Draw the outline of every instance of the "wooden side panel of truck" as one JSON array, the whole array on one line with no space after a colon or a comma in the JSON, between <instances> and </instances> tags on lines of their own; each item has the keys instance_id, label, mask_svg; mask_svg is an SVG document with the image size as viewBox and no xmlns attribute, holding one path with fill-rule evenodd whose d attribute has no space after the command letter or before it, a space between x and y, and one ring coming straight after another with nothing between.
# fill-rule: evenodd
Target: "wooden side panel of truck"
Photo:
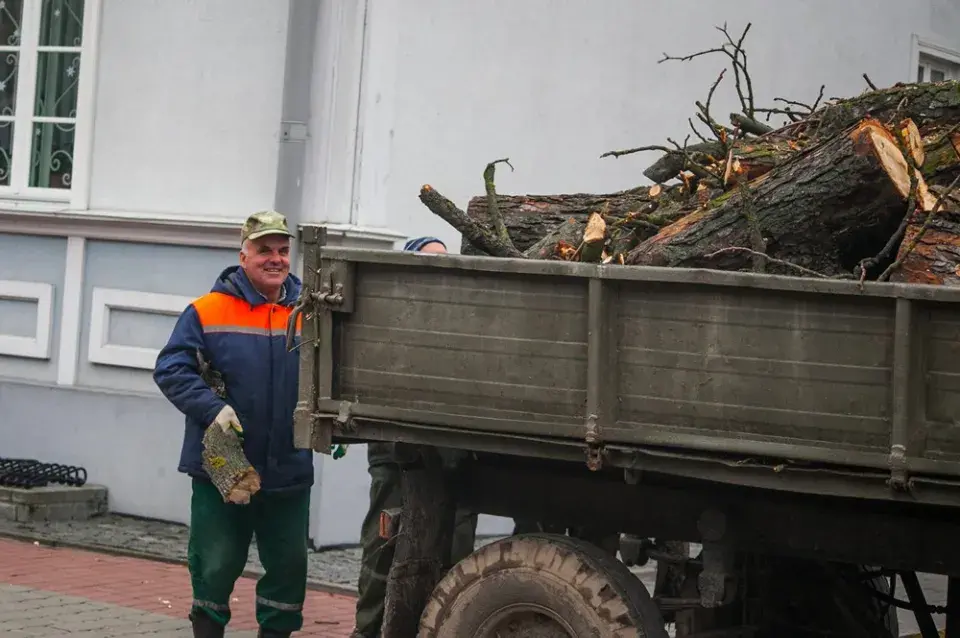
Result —
<instances>
[{"instance_id":1,"label":"wooden side panel of truck","mask_svg":"<svg viewBox=\"0 0 960 638\"><path fill-rule=\"evenodd\" d=\"M867 283L725 272L612 266L337 248L312 249L307 262L319 266L315 284L307 283L315 302L304 323L303 375L297 421L299 446L349 435L356 420L404 423L466 433L535 438L581 446L590 464L617 463L617 450L708 457L730 457L748 465L751 459L777 459L781 470L827 467L873 476L894 487L928 479L932 485L960 476L960 429L954 420L960 409L960 290L942 287ZM947 495L924 496L953 502L953 490Z\"/></svg>"}]
</instances>

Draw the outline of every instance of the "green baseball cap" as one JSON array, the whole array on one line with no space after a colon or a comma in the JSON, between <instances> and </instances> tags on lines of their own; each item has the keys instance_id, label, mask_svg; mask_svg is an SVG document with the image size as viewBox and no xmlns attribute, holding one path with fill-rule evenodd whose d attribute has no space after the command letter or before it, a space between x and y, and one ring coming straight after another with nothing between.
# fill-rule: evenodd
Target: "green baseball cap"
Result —
<instances>
[{"instance_id":1,"label":"green baseball cap","mask_svg":"<svg viewBox=\"0 0 960 638\"><path fill-rule=\"evenodd\" d=\"M275 211L260 211L249 216L243 225L241 233L241 244L249 239L256 239L267 235L276 234L285 235L291 237L296 237L290 231L287 225L287 221L285 216Z\"/></svg>"}]
</instances>

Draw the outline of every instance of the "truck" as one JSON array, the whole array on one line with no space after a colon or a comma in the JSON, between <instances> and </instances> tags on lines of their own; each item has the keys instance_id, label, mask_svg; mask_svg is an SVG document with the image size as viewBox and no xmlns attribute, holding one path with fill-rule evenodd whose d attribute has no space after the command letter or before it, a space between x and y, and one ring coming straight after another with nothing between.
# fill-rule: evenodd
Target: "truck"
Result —
<instances>
[{"instance_id":1,"label":"truck","mask_svg":"<svg viewBox=\"0 0 960 638\"><path fill-rule=\"evenodd\" d=\"M322 225L301 228L304 287L287 339L300 353L300 387L294 418L296 447L329 454L333 444L393 441L404 478L402 512L384 513L384 530L396 534L397 552L390 578L383 637L668 636L695 638L791 636L898 637L897 609L912 610L923 638L940 636L932 615L945 614L945 636L960 638L960 403L960 290L944 286L884 283L699 269L639 267L328 246ZM446 564L452 505L535 523L536 528L489 543L454 565ZM948 576L946 606L927 602L917 573ZM656 586L651 593L636 576L636 565L656 562Z\"/></svg>"}]
</instances>

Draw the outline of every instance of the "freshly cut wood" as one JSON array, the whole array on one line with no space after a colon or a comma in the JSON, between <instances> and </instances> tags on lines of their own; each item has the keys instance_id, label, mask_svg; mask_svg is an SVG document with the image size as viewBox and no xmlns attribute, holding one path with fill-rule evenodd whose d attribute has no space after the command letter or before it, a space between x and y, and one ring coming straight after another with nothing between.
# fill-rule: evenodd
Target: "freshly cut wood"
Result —
<instances>
[{"instance_id":1,"label":"freshly cut wood","mask_svg":"<svg viewBox=\"0 0 960 638\"><path fill-rule=\"evenodd\" d=\"M584 232L586 224L574 218L570 218L551 231L524 252L525 257L533 259L551 259L570 260L583 240Z\"/></svg>"},{"instance_id":2,"label":"freshly cut wood","mask_svg":"<svg viewBox=\"0 0 960 638\"><path fill-rule=\"evenodd\" d=\"M583 236L581 252L579 261L584 262L599 262L602 257L605 243L607 228L606 223L601 215L597 213L592 213L586 224Z\"/></svg>"},{"instance_id":3,"label":"freshly cut wood","mask_svg":"<svg viewBox=\"0 0 960 638\"><path fill-rule=\"evenodd\" d=\"M960 286L960 202L952 197L946 197L940 209L935 206L932 213L918 209L912 214L897 255L896 263L890 267L891 271L889 278L890 282Z\"/></svg>"},{"instance_id":4,"label":"freshly cut wood","mask_svg":"<svg viewBox=\"0 0 960 638\"><path fill-rule=\"evenodd\" d=\"M509 234L516 248L522 252L528 249L552 231L572 218L584 224L591 213L605 211L605 215L618 216L643 209L656 197L651 197L648 186L607 194L523 195L511 196L497 195L498 206ZM470 199L465 213L470 219L492 228L486 195ZM472 255L489 254L478 248L465 236L461 246L462 254Z\"/></svg>"},{"instance_id":5,"label":"freshly cut wood","mask_svg":"<svg viewBox=\"0 0 960 638\"><path fill-rule=\"evenodd\" d=\"M627 257L626 264L741 269L753 264L754 257L743 252L729 251L713 255L724 248L743 247L828 275L849 274L858 260L873 256L899 225L910 190L909 168L892 134L879 121L869 118L838 135L791 158L763 176L712 201L709 206L684 217L638 245Z\"/></svg>"},{"instance_id":6,"label":"freshly cut wood","mask_svg":"<svg viewBox=\"0 0 960 638\"><path fill-rule=\"evenodd\" d=\"M913 120L908 118L900 122L899 129L899 133L904 144L911 156L916 167L923 167L925 159L925 152L923 142L918 128Z\"/></svg>"}]
</instances>

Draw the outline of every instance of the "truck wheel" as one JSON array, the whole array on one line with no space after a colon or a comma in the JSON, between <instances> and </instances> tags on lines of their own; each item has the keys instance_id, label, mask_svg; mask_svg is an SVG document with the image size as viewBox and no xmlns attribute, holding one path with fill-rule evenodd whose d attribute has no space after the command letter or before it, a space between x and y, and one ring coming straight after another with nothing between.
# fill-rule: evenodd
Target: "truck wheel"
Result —
<instances>
[{"instance_id":1,"label":"truck wheel","mask_svg":"<svg viewBox=\"0 0 960 638\"><path fill-rule=\"evenodd\" d=\"M511 537L484 546L453 567L437 585L426 605L420 621L419 638L575 638L579 637L612 638L616 637L667 638L662 618L643 584L616 558L583 540L550 534L525 534Z\"/></svg>"}]
</instances>

